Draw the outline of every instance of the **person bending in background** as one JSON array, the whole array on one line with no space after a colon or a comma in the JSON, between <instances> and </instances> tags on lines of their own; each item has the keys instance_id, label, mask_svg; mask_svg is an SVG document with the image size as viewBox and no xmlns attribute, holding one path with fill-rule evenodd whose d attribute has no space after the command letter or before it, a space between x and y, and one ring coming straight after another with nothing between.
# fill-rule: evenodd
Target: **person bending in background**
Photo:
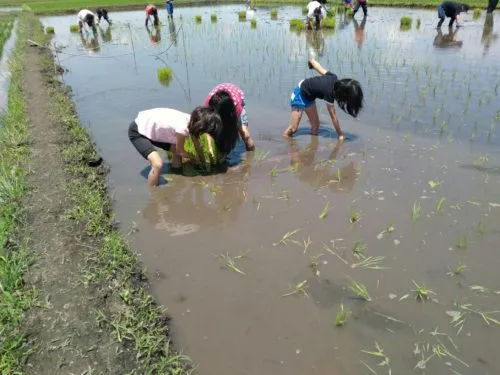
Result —
<instances>
[{"instance_id":1,"label":"person bending in background","mask_svg":"<svg viewBox=\"0 0 500 375\"><path fill-rule=\"evenodd\" d=\"M159 24L158 10L157 9L155 5L150 4L146 6L146 17L145 24L147 28L149 21L150 23L150 18L152 15L153 19L153 22L154 26L158 26Z\"/></svg>"},{"instance_id":2,"label":"person bending in background","mask_svg":"<svg viewBox=\"0 0 500 375\"><path fill-rule=\"evenodd\" d=\"M307 8L308 12L307 17L307 25L308 29L312 29L312 22L314 19L315 23L316 30L319 30L321 25L321 21L325 16L327 11L324 5L324 1L317 1L315 0L308 3Z\"/></svg>"},{"instance_id":3,"label":"person bending in background","mask_svg":"<svg viewBox=\"0 0 500 375\"><path fill-rule=\"evenodd\" d=\"M361 7L363 11L364 17L367 17L367 0L358 0L353 12L353 18L359 9Z\"/></svg>"},{"instance_id":4,"label":"person bending in background","mask_svg":"<svg viewBox=\"0 0 500 375\"><path fill-rule=\"evenodd\" d=\"M489 1L487 9L487 13L492 13L495 9L497 5L499 0L489 0Z\"/></svg>"},{"instance_id":5,"label":"person bending in background","mask_svg":"<svg viewBox=\"0 0 500 375\"><path fill-rule=\"evenodd\" d=\"M166 0L166 7L169 20L173 18L174 7L173 0Z\"/></svg>"},{"instance_id":6,"label":"person bending in background","mask_svg":"<svg viewBox=\"0 0 500 375\"><path fill-rule=\"evenodd\" d=\"M232 133L222 133L222 119L212 107L200 106L194 109L190 115L170 108L157 108L139 112L136 118L130 125L128 131L129 139L139 153L150 162L152 168L148 176L148 181L151 186L158 186L163 164L162 156L154 149L157 147L173 153L172 168L180 168L182 164L182 157L188 158L197 164L204 163L205 161L199 138L202 134L207 134L215 140L216 146L222 148L224 144L222 138ZM184 145L187 137L191 137L196 150L197 155L193 155L185 150ZM237 138L237 131L233 133Z\"/></svg>"},{"instance_id":7,"label":"person bending in background","mask_svg":"<svg viewBox=\"0 0 500 375\"><path fill-rule=\"evenodd\" d=\"M91 11L86 9L82 9L78 14L77 18L78 20L79 30L80 34L83 30L85 24L90 28L92 29L95 34L96 30L96 19L95 15Z\"/></svg>"},{"instance_id":8,"label":"person bending in background","mask_svg":"<svg viewBox=\"0 0 500 375\"><path fill-rule=\"evenodd\" d=\"M297 131L304 111L306 112L311 125L311 135L318 135L319 131L319 118L315 102L316 99L321 99L327 102L327 109L338 136L338 140L344 140L344 135L342 130L335 110L334 103L336 101L340 108L355 118L363 106L363 92L360 83L353 79L348 78L339 80L337 76L323 68L315 59L310 59L308 63L310 69L314 69L320 76L304 79L298 85L293 91L290 102L292 109L291 119L288 126L283 135L290 138Z\"/></svg>"},{"instance_id":9,"label":"person bending in background","mask_svg":"<svg viewBox=\"0 0 500 375\"><path fill-rule=\"evenodd\" d=\"M96 12L97 16L97 24L99 24L101 20L102 19L106 20L109 26L110 24L111 26L111 22L109 19L108 15L108 11L104 8L97 8Z\"/></svg>"},{"instance_id":10,"label":"person bending in background","mask_svg":"<svg viewBox=\"0 0 500 375\"><path fill-rule=\"evenodd\" d=\"M453 2L449 1L445 1L439 5L438 10L438 17L440 20L438 23L437 28L440 28L444 21L446 16L450 18L449 25L447 25L451 28L456 20L457 28L461 26L459 15L462 12L468 12L470 6L466 4Z\"/></svg>"},{"instance_id":11,"label":"person bending in background","mask_svg":"<svg viewBox=\"0 0 500 375\"><path fill-rule=\"evenodd\" d=\"M247 151L253 151L255 147L248 128L248 120L244 100L244 93L239 87L231 83L222 83L214 87L205 99L204 104L213 107L221 117L223 124L224 132L232 133L232 129L236 128L245 145ZM232 150L235 146L238 134L233 140L230 136L224 138L228 143L226 149Z\"/></svg>"}]
</instances>

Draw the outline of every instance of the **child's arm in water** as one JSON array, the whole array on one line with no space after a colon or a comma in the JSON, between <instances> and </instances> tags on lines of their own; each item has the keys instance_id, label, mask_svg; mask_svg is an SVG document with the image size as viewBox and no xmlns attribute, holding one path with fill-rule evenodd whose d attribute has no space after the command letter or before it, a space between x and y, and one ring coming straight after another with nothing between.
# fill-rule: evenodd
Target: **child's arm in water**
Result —
<instances>
[{"instance_id":1,"label":"child's arm in water","mask_svg":"<svg viewBox=\"0 0 500 375\"><path fill-rule=\"evenodd\" d=\"M327 109L332 121L334 127L337 133L339 141L343 141L345 138L344 134L340 126L340 125L336 112L335 108L333 104L327 103Z\"/></svg>"},{"instance_id":2,"label":"child's arm in water","mask_svg":"<svg viewBox=\"0 0 500 375\"><path fill-rule=\"evenodd\" d=\"M313 58L308 61L308 65L310 69L314 69L317 73L321 75L325 75L327 72L327 70L318 62L314 59Z\"/></svg>"}]
</instances>

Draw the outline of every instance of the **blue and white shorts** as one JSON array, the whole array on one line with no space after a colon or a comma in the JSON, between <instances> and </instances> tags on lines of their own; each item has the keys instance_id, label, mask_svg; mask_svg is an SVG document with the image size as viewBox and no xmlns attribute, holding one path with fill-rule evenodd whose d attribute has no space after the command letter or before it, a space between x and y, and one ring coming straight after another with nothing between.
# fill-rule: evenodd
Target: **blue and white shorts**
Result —
<instances>
[{"instance_id":1,"label":"blue and white shorts","mask_svg":"<svg viewBox=\"0 0 500 375\"><path fill-rule=\"evenodd\" d=\"M300 84L299 82L299 86L295 87L292 93L290 103L292 109L304 110L315 104L316 103L305 98L301 92L300 88Z\"/></svg>"}]
</instances>

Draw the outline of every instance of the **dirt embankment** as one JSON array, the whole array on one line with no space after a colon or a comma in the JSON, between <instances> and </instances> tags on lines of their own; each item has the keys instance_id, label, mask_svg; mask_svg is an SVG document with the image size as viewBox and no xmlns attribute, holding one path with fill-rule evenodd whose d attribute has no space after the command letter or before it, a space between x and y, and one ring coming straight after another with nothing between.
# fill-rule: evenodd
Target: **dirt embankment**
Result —
<instances>
[{"instance_id":1,"label":"dirt embankment","mask_svg":"<svg viewBox=\"0 0 500 375\"><path fill-rule=\"evenodd\" d=\"M53 58L47 48L27 44L25 53L22 86L27 103L30 136L29 183L32 188L24 203L29 210L25 234L34 260L25 275L26 289L36 289L39 303L27 311L22 327L30 344L26 346L32 350L24 369L27 374L117 374L136 373L183 374L189 372L189 359L174 352L170 349L166 314L148 294L144 275L138 267L137 258L129 249L124 238L113 226L112 208L106 185L106 169L86 131L81 127L67 89L56 79ZM43 46L46 42L39 22L31 13L24 13L20 18L21 37L33 40Z\"/></svg>"}]
</instances>

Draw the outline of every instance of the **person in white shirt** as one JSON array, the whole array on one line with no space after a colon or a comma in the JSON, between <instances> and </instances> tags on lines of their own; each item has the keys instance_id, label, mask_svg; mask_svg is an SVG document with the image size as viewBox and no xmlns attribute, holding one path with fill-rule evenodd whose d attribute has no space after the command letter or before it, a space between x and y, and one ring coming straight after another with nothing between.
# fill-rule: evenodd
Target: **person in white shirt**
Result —
<instances>
[{"instance_id":1,"label":"person in white shirt","mask_svg":"<svg viewBox=\"0 0 500 375\"><path fill-rule=\"evenodd\" d=\"M308 29L312 29L311 21L315 20L315 25L317 30L320 29L322 19L326 17L327 11L324 5L327 2L324 0L319 1L315 0L308 3L307 7L308 11L307 18L307 23Z\"/></svg>"},{"instance_id":2,"label":"person in white shirt","mask_svg":"<svg viewBox=\"0 0 500 375\"><path fill-rule=\"evenodd\" d=\"M83 9L78 13L78 17L79 32L81 33L83 30L84 24L85 24L95 32L96 32L96 18L94 14L94 13L87 9Z\"/></svg>"}]
</instances>

